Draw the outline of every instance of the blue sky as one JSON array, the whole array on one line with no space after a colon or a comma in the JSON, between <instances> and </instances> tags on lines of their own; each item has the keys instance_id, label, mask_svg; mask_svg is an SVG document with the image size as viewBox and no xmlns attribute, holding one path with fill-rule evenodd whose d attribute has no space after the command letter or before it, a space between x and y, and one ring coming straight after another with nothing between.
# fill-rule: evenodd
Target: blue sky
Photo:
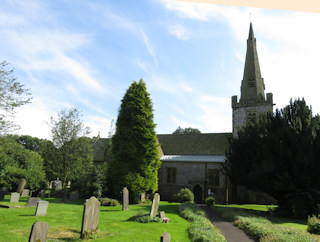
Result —
<instances>
[{"instance_id":1,"label":"blue sky","mask_svg":"<svg viewBox=\"0 0 320 242\"><path fill-rule=\"evenodd\" d=\"M113 1L83 0L72 1L60 0L26 1L2 0L0 11L0 47L1 59L8 61L15 69L15 76L30 89L33 97L32 103L18 109L15 120L21 127L18 134L26 134L43 138L50 138L49 118L63 108L77 107L82 113L85 124L91 128L93 136L107 137L111 120L116 120L122 97L132 82L141 78L146 82L154 107L154 119L157 133L172 133L178 126L199 128L203 133L218 132L231 132L232 124L231 96L240 94L250 17L250 12L256 39L261 70L266 86L266 92L273 92L277 109L288 104L290 98L304 97L315 113L320 113L319 91L320 37L319 27L320 18L318 14L226 6L168 0Z\"/></svg>"}]
</instances>

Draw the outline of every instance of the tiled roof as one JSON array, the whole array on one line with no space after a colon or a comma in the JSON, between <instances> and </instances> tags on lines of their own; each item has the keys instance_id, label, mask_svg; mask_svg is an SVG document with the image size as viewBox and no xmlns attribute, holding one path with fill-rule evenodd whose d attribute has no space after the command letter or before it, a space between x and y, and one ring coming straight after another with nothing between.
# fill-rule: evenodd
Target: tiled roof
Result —
<instances>
[{"instance_id":1,"label":"tiled roof","mask_svg":"<svg viewBox=\"0 0 320 242\"><path fill-rule=\"evenodd\" d=\"M225 161L226 157L225 155L164 155L159 159L163 162L182 162L180 161L187 162L220 162L220 163Z\"/></svg>"}]
</instances>

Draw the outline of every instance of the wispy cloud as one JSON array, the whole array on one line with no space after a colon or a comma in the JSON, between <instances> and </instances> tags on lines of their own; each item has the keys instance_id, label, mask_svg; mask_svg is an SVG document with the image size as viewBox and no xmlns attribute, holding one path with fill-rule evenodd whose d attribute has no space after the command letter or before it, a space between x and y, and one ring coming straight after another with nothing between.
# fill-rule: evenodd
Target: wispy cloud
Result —
<instances>
[{"instance_id":1,"label":"wispy cloud","mask_svg":"<svg viewBox=\"0 0 320 242\"><path fill-rule=\"evenodd\" d=\"M169 33L174 36L178 38L179 39L183 40L187 40L189 38L189 34L187 29L184 27L179 25L175 25L173 26L169 26Z\"/></svg>"},{"instance_id":2,"label":"wispy cloud","mask_svg":"<svg viewBox=\"0 0 320 242\"><path fill-rule=\"evenodd\" d=\"M152 57L157 68L158 68L159 65L158 62L154 49L148 38L142 28L140 26L139 30L143 39L145 45L149 53Z\"/></svg>"}]
</instances>

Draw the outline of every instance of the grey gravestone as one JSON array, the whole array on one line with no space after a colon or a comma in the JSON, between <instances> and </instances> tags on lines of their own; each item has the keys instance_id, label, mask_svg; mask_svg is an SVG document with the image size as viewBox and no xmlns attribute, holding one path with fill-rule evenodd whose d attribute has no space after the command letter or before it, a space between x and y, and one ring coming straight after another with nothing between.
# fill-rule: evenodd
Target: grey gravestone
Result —
<instances>
[{"instance_id":1,"label":"grey gravestone","mask_svg":"<svg viewBox=\"0 0 320 242\"><path fill-rule=\"evenodd\" d=\"M162 234L160 240L160 242L170 242L171 240L171 234L167 232L166 232Z\"/></svg>"},{"instance_id":2,"label":"grey gravestone","mask_svg":"<svg viewBox=\"0 0 320 242\"><path fill-rule=\"evenodd\" d=\"M165 212L164 211L160 211L160 218L163 219L165 218Z\"/></svg>"},{"instance_id":3,"label":"grey gravestone","mask_svg":"<svg viewBox=\"0 0 320 242\"><path fill-rule=\"evenodd\" d=\"M12 194L11 192L10 203L14 203L19 202L20 195L21 194L17 192L13 192Z\"/></svg>"},{"instance_id":4,"label":"grey gravestone","mask_svg":"<svg viewBox=\"0 0 320 242\"><path fill-rule=\"evenodd\" d=\"M78 200L79 198L79 193L77 192L71 192L70 195L70 200Z\"/></svg>"},{"instance_id":5,"label":"grey gravestone","mask_svg":"<svg viewBox=\"0 0 320 242\"><path fill-rule=\"evenodd\" d=\"M160 195L157 193L155 193L154 196L151 209L150 214L150 216L157 216L159 207L160 199Z\"/></svg>"},{"instance_id":6,"label":"grey gravestone","mask_svg":"<svg viewBox=\"0 0 320 242\"><path fill-rule=\"evenodd\" d=\"M146 200L146 198L145 193L142 193L140 199L141 202L145 202Z\"/></svg>"},{"instance_id":7,"label":"grey gravestone","mask_svg":"<svg viewBox=\"0 0 320 242\"><path fill-rule=\"evenodd\" d=\"M56 180L52 181L52 190L60 190L61 188L61 182L58 177Z\"/></svg>"},{"instance_id":8,"label":"grey gravestone","mask_svg":"<svg viewBox=\"0 0 320 242\"><path fill-rule=\"evenodd\" d=\"M40 197L45 197L46 195L46 190L41 190L39 194Z\"/></svg>"},{"instance_id":9,"label":"grey gravestone","mask_svg":"<svg viewBox=\"0 0 320 242\"><path fill-rule=\"evenodd\" d=\"M45 201L41 200L37 202L37 207L36 209L35 216L39 217L46 216L47 211L49 202L47 201Z\"/></svg>"},{"instance_id":10,"label":"grey gravestone","mask_svg":"<svg viewBox=\"0 0 320 242\"><path fill-rule=\"evenodd\" d=\"M36 207L38 202L41 200L39 197L30 197L29 199L28 197L27 205L25 206L30 207Z\"/></svg>"},{"instance_id":11,"label":"grey gravestone","mask_svg":"<svg viewBox=\"0 0 320 242\"><path fill-rule=\"evenodd\" d=\"M129 209L129 192L127 188L125 186L122 191L123 195L122 211L128 211Z\"/></svg>"},{"instance_id":12,"label":"grey gravestone","mask_svg":"<svg viewBox=\"0 0 320 242\"><path fill-rule=\"evenodd\" d=\"M81 238L84 238L86 230L87 231L96 231L98 226L99 218L100 207L100 203L97 198L93 196L89 199L88 199L84 205L83 216L82 221L81 234Z\"/></svg>"},{"instance_id":13,"label":"grey gravestone","mask_svg":"<svg viewBox=\"0 0 320 242\"><path fill-rule=\"evenodd\" d=\"M22 193L23 190L26 184L26 180L23 178L21 179L20 179L17 190L16 192L21 193Z\"/></svg>"},{"instance_id":14,"label":"grey gravestone","mask_svg":"<svg viewBox=\"0 0 320 242\"><path fill-rule=\"evenodd\" d=\"M29 196L29 194L30 190L28 189L23 189L22 194L21 192L21 197L25 197Z\"/></svg>"},{"instance_id":15,"label":"grey gravestone","mask_svg":"<svg viewBox=\"0 0 320 242\"><path fill-rule=\"evenodd\" d=\"M45 242L47 239L47 235L49 227L49 226L48 222L37 221L32 225L31 232L29 238L29 242L36 242L40 241L41 242Z\"/></svg>"}]
</instances>

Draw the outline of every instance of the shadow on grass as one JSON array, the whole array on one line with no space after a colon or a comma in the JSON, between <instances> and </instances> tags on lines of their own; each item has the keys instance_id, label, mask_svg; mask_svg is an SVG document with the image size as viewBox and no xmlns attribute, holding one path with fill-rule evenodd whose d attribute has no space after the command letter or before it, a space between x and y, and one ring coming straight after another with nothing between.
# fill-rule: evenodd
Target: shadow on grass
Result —
<instances>
[{"instance_id":1,"label":"shadow on grass","mask_svg":"<svg viewBox=\"0 0 320 242\"><path fill-rule=\"evenodd\" d=\"M35 215L34 214L30 215L28 215L22 214L24 215L19 215L17 216L28 217L35 217Z\"/></svg>"}]
</instances>

